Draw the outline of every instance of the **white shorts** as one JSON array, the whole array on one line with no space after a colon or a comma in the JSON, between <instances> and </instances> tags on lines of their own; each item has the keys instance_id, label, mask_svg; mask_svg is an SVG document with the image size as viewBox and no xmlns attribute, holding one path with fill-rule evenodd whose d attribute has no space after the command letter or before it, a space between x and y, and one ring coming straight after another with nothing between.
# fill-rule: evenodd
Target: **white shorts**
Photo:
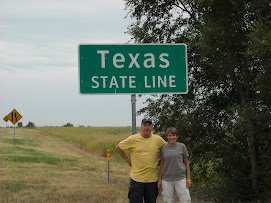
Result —
<instances>
[{"instance_id":1,"label":"white shorts","mask_svg":"<svg viewBox=\"0 0 271 203\"><path fill-rule=\"evenodd\" d=\"M174 194L174 190L175 190L180 202L183 203L190 203L191 201L191 199L188 187L186 185L186 180L184 177L184 179L173 181L162 180L162 198L164 203L174 203L175 201Z\"/></svg>"}]
</instances>

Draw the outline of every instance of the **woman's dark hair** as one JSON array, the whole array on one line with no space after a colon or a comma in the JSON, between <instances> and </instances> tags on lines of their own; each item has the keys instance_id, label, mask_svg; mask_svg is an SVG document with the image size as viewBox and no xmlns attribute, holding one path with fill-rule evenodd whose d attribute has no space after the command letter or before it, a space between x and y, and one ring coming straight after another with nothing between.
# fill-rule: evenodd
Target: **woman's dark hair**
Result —
<instances>
[{"instance_id":1,"label":"woman's dark hair","mask_svg":"<svg viewBox=\"0 0 271 203\"><path fill-rule=\"evenodd\" d=\"M176 128L174 127L169 127L166 131L166 136L170 133L174 134L174 135L178 136L178 133Z\"/></svg>"}]
</instances>

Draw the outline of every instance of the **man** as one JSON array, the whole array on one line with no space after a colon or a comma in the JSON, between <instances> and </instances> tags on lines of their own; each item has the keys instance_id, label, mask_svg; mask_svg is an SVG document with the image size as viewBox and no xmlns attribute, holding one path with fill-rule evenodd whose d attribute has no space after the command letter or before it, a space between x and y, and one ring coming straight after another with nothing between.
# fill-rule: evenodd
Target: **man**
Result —
<instances>
[{"instance_id":1,"label":"man","mask_svg":"<svg viewBox=\"0 0 271 203\"><path fill-rule=\"evenodd\" d=\"M157 135L152 134L153 124L151 119L143 118L141 125L141 133L129 136L128 138L120 142L116 147L117 151L132 168L130 172L130 178L131 176L129 192L128 196L130 200L130 203L142 203L144 198L144 203L155 203L158 195L158 190L157 186L158 178L158 170L159 154L162 147L166 143L163 138ZM130 152L131 159L123 152L128 149Z\"/></svg>"}]
</instances>

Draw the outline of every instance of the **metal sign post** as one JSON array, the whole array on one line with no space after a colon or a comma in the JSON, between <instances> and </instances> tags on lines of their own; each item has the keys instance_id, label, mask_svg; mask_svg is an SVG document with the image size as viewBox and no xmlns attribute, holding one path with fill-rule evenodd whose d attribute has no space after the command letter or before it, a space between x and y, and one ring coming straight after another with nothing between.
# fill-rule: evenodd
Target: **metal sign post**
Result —
<instances>
[{"instance_id":1,"label":"metal sign post","mask_svg":"<svg viewBox=\"0 0 271 203\"><path fill-rule=\"evenodd\" d=\"M108 185L109 183L109 173L110 167L109 160L108 162Z\"/></svg>"},{"instance_id":2,"label":"metal sign post","mask_svg":"<svg viewBox=\"0 0 271 203\"><path fill-rule=\"evenodd\" d=\"M132 135L136 134L136 95L134 94L131 95L132 112Z\"/></svg>"},{"instance_id":3,"label":"metal sign post","mask_svg":"<svg viewBox=\"0 0 271 203\"><path fill-rule=\"evenodd\" d=\"M14 132L13 141L13 145L15 145L15 123L14 125Z\"/></svg>"}]
</instances>

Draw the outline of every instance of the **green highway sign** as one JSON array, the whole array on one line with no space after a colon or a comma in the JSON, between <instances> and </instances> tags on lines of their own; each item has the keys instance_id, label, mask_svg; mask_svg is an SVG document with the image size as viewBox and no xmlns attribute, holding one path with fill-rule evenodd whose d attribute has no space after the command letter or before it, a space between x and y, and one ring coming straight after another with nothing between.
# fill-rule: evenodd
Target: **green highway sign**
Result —
<instances>
[{"instance_id":1,"label":"green highway sign","mask_svg":"<svg viewBox=\"0 0 271 203\"><path fill-rule=\"evenodd\" d=\"M80 94L125 94L162 93L185 94L188 92L187 52L187 48L185 44L79 44L78 50L79 52L79 78Z\"/></svg>"}]
</instances>

